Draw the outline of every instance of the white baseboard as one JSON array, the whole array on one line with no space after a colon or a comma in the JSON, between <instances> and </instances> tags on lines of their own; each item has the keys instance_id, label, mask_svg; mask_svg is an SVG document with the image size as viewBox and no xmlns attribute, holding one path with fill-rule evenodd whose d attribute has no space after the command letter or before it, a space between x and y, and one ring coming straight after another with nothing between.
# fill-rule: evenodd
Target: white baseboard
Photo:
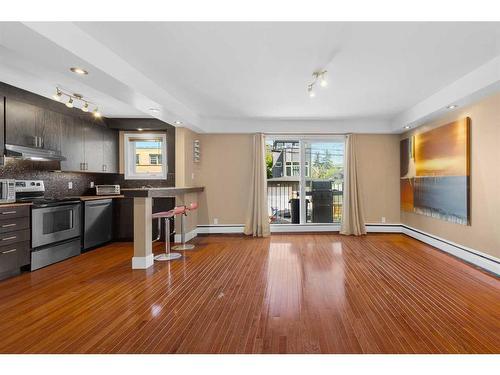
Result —
<instances>
[{"instance_id":1,"label":"white baseboard","mask_svg":"<svg viewBox=\"0 0 500 375\"><path fill-rule=\"evenodd\" d=\"M442 251L446 252L474 265L484 269L496 275L500 275L500 259L494 257L481 252L452 242L408 226L401 224L385 224L369 223L365 225L368 233L400 233L404 234L428 244ZM341 225L333 224L312 224L308 225L288 224L271 224L271 233L296 232L338 232ZM202 225L197 227L197 232L201 234L216 234L237 233L242 234L244 230L244 225L239 224L233 225Z\"/></svg>"},{"instance_id":2,"label":"white baseboard","mask_svg":"<svg viewBox=\"0 0 500 375\"><path fill-rule=\"evenodd\" d=\"M372 223L368 223L365 225L367 233L402 233L402 225L400 224L382 224Z\"/></svg>"},{"instance_id":3,"label":"white baseboard","mask_svg":"<svg viewBox=\"0 0 500 375\"><path fill-rule=\"evenodd\" d=\"M244 234L244 224L235 224L233 225L199 225L197 228L197 232L200 234Z\"/></svg>"},{"instance_id":4,"label":"white baseboard","mask_svg":"<svg viewBox=\"0 0 500 375\"><path fill-rule=\"evenodd\" d=\"M474 265L484 269L496 275L500 276L500 259L494 257L474 249L469 248L452 242L419 230L405 225L401 225L401 233L421 241L437 248L442 251L446 252Z\"/></svg>"},{"instance_id":5,"label":"white baseboard","mask_svg":"<svg viewBox=\"0 0 500 375\"><path fill-rule=\"evenodd\" d=\"M132 269L146 269L150 267L154 264L154 256L155 255L151 254L145 257L133 257L132 260Z\"/></svg>"},{"instance_id":6,"label":"white baseboard","mask_svg":"<svg viewBox=\"0 0 500 375\"><path fill-rule=\"evenodd\" d=\"M199 228L196 228L186 233L185 236L186 242L196 237L199 231ZM174 242L179 243L182 241L181 236L181 234L175 234L174 237Z\"/></svg>"},{"instance_id":7,"label":"white baseboard","mask_svg":"<svg viewBox=\"0 0 500 375\"><path fill-rule=\"evenodd\" d=\"M270 224L271 233L296 232L337 232L341 229L339 224L303 224L305 225L297 224Z\"/></svg>"}]
</instances>

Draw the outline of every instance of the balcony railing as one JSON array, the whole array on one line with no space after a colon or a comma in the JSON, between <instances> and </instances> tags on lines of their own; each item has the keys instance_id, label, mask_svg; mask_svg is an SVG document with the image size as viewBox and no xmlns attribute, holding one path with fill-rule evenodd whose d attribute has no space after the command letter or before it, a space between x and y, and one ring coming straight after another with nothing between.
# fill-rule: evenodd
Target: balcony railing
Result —
<instances>
[{"instance_id":1,"label":"balcony railing","mask_svg":"<svg viewBox=\"0 0 500 375\"><path fill-rule=\"evenodd\" d=\"M295 216L295 222L297 222L298 212L293 212L291 201L292 198L297 197L299 190L299 181L276 181L268 180L267 184L268 204L268 211L271 223L276 224L288 224L292 223L292 216ZM332 182L332 200L331 205L332 214L327 216L332 218L327 221L334 223L340 222L342 213L343 191L343 182ZM312 212L316 206L309 188L306 191L306 221L309 223L313 222L313 217Z\"/></svg>"}]
</instances>

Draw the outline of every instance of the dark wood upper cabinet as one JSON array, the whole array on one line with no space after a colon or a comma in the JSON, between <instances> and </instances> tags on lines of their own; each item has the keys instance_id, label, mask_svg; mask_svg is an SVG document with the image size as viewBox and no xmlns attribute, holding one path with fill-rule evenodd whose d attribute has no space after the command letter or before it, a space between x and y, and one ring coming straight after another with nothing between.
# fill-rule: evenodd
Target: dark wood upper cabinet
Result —
<instances>
[{"instance_id":1,"label":"dark wood upper cabinet","mask_svg":"<svg viewBox=\"0 0 500 375\"><path fill-rule=\"evenodd\" d=\"M4 143L31 147L35 146L35 137L43 138L43 148L60 152L67 160L61 162L61 170L71 172L79 171L107 173L118 173L118 130L109 129L106 123L107 119L94 119L91 114L82 112L77 109L68 109L63 104L37 95L0 82L0 155L4 155Z\"/></svg>"},{"instance_id":2,"label":"dark wood upper cabinet","mask_svg":"<svg viewBox=\"0 0 500 375\"><path fill-rule=\"evenodd\" d=\"M104 128L103 131L103 144L102 142L103 150L103 157L102 168L103 172L114 173L118 173L118 168L119 160L118 162L119 152L118 148L119 140L119 135L118 131L110 129Z\"/></svg>"},{"instance_id":3,"label":"dark wood upper cabinet","mask_svg":"<svg viewBox=\"0 0 500 375\"><path fill-rule=\"evenodd\" d=\"M84 124L82 120L78 118L69 118L62 127L62 132L61 153L67 160L61 162L61 171L83 171L84 169L83 162L84 164Z\"/></svg>"},{"instance_id":4,"label":"dark wood upper cabinet","mask_svg":"<svg viewBox=\"0 0 500 375\"><path fill-rule=\"evenodd\" d=\"M85 164L85 170L91 172L103 172L102 168L103 158L103 126L97 126L90 123L86 123L84 130Z\"/></svg>"},{"instance_id":5,"label":"dark wood upper cabinet","mask_svg":"<svg viewBox=\"0 0 500 375\"><path fill-rule=\"evenodd\" d=\"M0 166L4 165L4 155L3 157L5 150L4 148L5 144L5 127L4 116L5 98L0 91Z\"/></svg>"},{"instance_id":6,"label":"dark wood upper cabinet","mask_svg":"<svg viewBox=\"0 0 500 375\"><path fill-rule=\"evenodd\" d=\"M41 137L43 140L43 148L57 151L61 151L61 135L62 115L40 107L26 103L7 97L5 104L6 132L5 141L8 144L12 144L24 146L35 146L35 137Z\"/></svg>"}]
</instances>

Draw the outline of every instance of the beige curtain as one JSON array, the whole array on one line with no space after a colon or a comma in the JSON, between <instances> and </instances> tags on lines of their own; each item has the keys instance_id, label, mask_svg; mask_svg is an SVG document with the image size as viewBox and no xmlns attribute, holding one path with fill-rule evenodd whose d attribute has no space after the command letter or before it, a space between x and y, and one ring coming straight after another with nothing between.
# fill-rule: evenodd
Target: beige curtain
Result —
<instances>
[{"instance_id":1,"label":"beige curtain","mask_svg":"<svg viewBox=\"0 0 500 375\"><path fill-rule=\"evenodd\" d=\"M365 224L358 177L357 172L357 168L356 155L357 151L356 146L356 135L352 134L347 136L346 142L345 157L344 185L343 200L342 222L340 233L346 235L359 235L366 234Z\"/></svg>"},{"instance_id":2,"label":"beige curtain","mask_svg":"<svg viewBox=\"0 0 500 375\"><path fill-rule=\"evenodd\" d=\"M259 237L266 237L270 235L270 229L267 205L267 177L265 161L265 136L262 134L255 134L253 140L253 161L252 176L248 210L244 233L247 235L251 235Z\"/></svg>"}]
</instances>

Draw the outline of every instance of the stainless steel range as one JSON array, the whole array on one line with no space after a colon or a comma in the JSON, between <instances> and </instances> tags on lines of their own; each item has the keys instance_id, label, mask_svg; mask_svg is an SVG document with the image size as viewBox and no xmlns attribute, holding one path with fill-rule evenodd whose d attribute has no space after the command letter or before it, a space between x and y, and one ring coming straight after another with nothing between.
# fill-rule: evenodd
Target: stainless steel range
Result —
<instances>
[{"instance_id":1,"label":"stainless steel range","mask_svg":"<svg viewBox=\"0 0 500 375\"><path fill-rule=\"evenodd\" d=\"M16 180L16 198L18 202L32 202L32 239L31 270L35 270L60 261L80 254L81 246L81 205L80 200L72 198L57 198L45 196L45 189L43 181L37 180Z\"/></svg>"}]
</instances>

